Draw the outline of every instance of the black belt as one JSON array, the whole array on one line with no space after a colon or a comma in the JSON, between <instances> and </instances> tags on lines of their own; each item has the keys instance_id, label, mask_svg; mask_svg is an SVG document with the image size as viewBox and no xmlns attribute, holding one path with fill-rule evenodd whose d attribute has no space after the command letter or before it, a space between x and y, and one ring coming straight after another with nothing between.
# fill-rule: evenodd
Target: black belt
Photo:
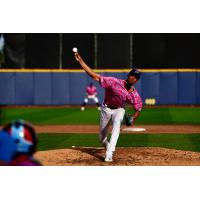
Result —
<instances>
[{"instance_id":1,"label":"black belt","mask_svg":"<svg viewBox=\"0 0 200 200\"><path fill-rule=\"evenodd\" d=\"M110 106L104 103L102 104L110 109L117 109L122 107L120 107Z\"/></svg>"}]
</instances>

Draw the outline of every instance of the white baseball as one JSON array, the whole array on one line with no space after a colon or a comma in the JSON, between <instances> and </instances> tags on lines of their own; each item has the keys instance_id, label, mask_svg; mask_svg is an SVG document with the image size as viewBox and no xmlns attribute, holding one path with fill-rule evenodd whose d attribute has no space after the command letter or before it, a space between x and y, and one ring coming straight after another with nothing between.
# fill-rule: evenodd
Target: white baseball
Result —
<instances>
[{"instance_id":1,"label":"white baseball","mask_svg":"<svg viewBox=\"0 0 200 200\"><path fill-rule=\"evenodd\" d=\"M78 52L78 50L75 46L72 50L74 53Z\"/></svg>"}]
</instances>

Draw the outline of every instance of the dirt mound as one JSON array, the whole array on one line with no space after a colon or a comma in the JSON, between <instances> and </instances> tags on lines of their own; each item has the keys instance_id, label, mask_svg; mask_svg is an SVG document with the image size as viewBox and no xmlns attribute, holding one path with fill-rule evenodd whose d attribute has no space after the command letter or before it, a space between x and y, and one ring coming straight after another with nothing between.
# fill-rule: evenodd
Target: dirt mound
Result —
<instances>
[{"instance_id":1,"label":"dirt mound","mask_svg":"<svg viewBox=\"0 0 200 200\"><path fill-rule=\"evenodd\" d=\"M69 149L57 150L43 151L37 152L36 156L44 165L49 166L99 166L196 166L200 165L200 153L196 152L184 151L180 151L172 149L158 148L118 148L114 156L114 162L108 163L103 162L104 158L105 150L102 148L73 148ZM51 125L49 126L35 126L37 133L51 132L53 133L57 132L62 133L98 133L100 127L96 125ZM153 134L162 133L186 133L184 134L193 133L200 133L200 126L198 125L195 126L191 125L142 125L133 127L141 127L147 130L143 132L139 132L142 134L147 133L155 133ZM137 132L125 132L129 134L139 133ZM122 130L123 128L126 126L122 126Z\"/></svg>"},{"instance_id":2,"label":"dirt mound","mask_svg":"<svg viewBox=\"0 0 200 200\"><path fill-rule=\"evenodd\" d=\"M116 152L114 156L114 161L111 163L106 163L103 161L104 159L105 150L102 148L86 148L77 148L57 150L43 151L38 152L35 154L36 158L40 160L45 166L200 166L200 153L196 152L184 151L162 148L142 148L144 147L138 148L117 148Z\"/></svg>"}]
</instances>

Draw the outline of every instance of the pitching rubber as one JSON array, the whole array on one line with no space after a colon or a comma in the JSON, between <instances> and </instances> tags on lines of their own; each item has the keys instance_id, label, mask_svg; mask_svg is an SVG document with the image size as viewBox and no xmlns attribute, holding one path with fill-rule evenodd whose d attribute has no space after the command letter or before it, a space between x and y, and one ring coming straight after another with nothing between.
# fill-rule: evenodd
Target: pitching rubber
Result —
<instances>
[{"instance_id":1,"label":"pitching rubber","mask_svg":"<svg viewBox=\"0 0 200 200\"><path fill-rule=\"evenodd\" d=\"M135 132L146 131L146 129L144 128L133 128L129 127L131 128L125 128L121 130L124 131Z\"/></svg>"}]
</instances>

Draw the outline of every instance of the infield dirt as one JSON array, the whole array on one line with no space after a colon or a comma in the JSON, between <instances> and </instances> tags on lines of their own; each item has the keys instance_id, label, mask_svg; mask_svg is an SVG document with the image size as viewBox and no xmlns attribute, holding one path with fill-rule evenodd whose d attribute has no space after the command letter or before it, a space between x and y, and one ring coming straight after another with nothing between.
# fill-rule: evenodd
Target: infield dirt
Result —
<instances>
[{"instance_id":1,"label":"infield dirt","mask_svg":"<svg viewBox=\"0 0 200 200\"><path fill-rule=\"evenodd\" d=\"M36 158L40 160L45 166L200 166L200 153L196 152L184 151L162 148L146 148L140 147L138 148L117 148L116 152L114 156L114 161L111 163L107 163L103 161L105 152L104 148L77 148L57 150L41 151L36 153Z\"/></svg>"},{"instance_id":2,"label":"infield dirt","mask_svg":"<svg viewBox=\"0 0 200 200\"><path fill-rule=\"evenodd\" d=\"M40 125L42 126L35 125L34 128L35 128L37 133L98 133L99 131L99 126L97 125ZM147 129L145 130L147 131L142 131L141 133L181 133L181 134L185 133L189 134L190 133L200 133L200 125L136 125L135 128L140 127ZM121 129L125 128L127 126L122 126ZM137 132L126 132L129 133L139 133Z\"/></svg>"},{"instance_id":3,"label":"infield dirt","mask_svg":"<svg viewBox=\"0 0 200 200\"><path fill-rule=\"evenodd\" d=\"M105 150L102 148L89 148L83 147L79 148L72 148L57 150L39 151L35 154L36 158L40 160L44 166L50 166L200 166L200 153L196 152L186 151L170 149L154 147L122 148L117 148L116 152L114 156L114 162L110 163L106 163L103 161L104 159ZM51 125L49 126L35 126L37 133L46 133L44 132L53 133L57 132L60 133L98 133L99 126L93 125ZM196 134L200 133L200 125L193 126L189 125L143 125L134 127L139 127L146 128L146 132L139 132L142 134L147 133L179 133L183 134L196 133ZM130 132L127 134L134 134L134 132Z\"/></svg>"}]
</instances>

